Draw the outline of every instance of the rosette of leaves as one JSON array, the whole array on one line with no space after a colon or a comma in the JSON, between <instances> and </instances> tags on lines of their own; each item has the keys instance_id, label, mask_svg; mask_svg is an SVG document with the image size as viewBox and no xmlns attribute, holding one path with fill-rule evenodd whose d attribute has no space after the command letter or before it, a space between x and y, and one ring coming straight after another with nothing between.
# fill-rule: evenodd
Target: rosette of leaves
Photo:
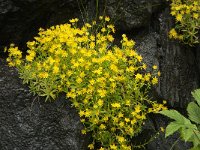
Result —
<instances>
[{"instance_id":1,"label":"rosette of leaves","mask_svg":"<svg viewBox=\"0 0 200 150\"><path fill-rule=\"evenodd\" d=\"M198 89L193 92L192 91L193 98L194 96L195 101L189 103L187 108L188 118L185 117L175 110L164 110L159 113L162 114L174 120L174 121L169 124L166 128L166 132L165 137L167 137L173 134L174 132L179 131L180 134L182 139L186 142L192 142L193 144L193 148L192 146L191 150L199 150L200 148L200 116L199 118L200 112L200 89Z\"/></svg>"}]
</instances>

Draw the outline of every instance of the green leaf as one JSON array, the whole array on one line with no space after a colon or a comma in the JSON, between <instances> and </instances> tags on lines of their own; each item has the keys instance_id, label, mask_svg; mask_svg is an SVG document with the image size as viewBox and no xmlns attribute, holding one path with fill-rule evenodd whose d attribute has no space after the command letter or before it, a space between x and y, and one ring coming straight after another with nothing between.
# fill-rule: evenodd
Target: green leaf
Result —
<instances>
[{"instance_id":1,"label":"green leaf","mask_svg":"<svg viewBox=\"0 0 200 150\"><path fill-rule=\"evenodd\" d=\"M194 133L193 134L193 129L192 128L188 128L190 129L183 128L181 132L181 135L182 139L186 141L186 142L191 138Z\"/></svg>"},{"instance_id":2,"label":"green leaf","mask_svg":"<svg viewBox=\"0 0 200 150\"><path fill-rule=\"evenodd\" d=\"M187 109L188 115L190 120L198 124L200 124L200 108L196 103L192 102L190 104L189 102Z\"/></svg>"},{"instance_id":3,"label":"green leaf","mask_svg":"<svg viewBox=\"0 0 200 150\"><path fill-rule=\"evenodd\" d=\"M190 120L189 120L179 113L178 111L174 110L162 110L164 111L160 111L159 113L164 115L170 118L175 120L180 123L185 124L191 124Z\"/></svg>"},{"instance_id":4,"label":"green leaf","mask_svg":"<svg viewBox=\"0 0 200 150\"><path fill-rule=\"evenodd\" d=\"M198 130L193 130L193 134L191 138L188 140L193 143L193 148L199 147L200 145L200 135ZM199 150L199 149L198 148L198 150Z\"/></svg>"},{"instance_id":5,"label":"green leaf","mask_svg":"<svg viewBox=\"0 0 200 150\"><path fill-rule=\"evenodd\" d=\"M171 122L166 128L166 129L165 137L169 137L168 136L173 134L175 132L179 130L183 125L175 121L173 122Z\"/></svg>"},{"instance_id":6,"label":"green leaf","mask_svg":"<svg viewBox=\"0 0 200 150\"><path fill-rule=\"evenodd\" d=\"M189 150L200 150L200 145L196 146L198 147L193 147Z\"/></svg>"},{"instance_id":7,"label":"green leaf","mask_svg":"<svg viewBox=\"0 0 200 150\"><path fill-rule=\"evenodd\" d=\"M200 89L198 89L194 90L192 93L191 91L192 95L197 102L200 107Z\"/></svg>"}]
</instances>

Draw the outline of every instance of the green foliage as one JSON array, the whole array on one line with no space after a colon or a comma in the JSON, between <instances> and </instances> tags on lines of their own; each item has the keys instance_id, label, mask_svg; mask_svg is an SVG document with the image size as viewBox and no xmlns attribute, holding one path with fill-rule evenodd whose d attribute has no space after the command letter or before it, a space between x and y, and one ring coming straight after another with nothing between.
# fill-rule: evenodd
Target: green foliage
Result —
<instances>
[{"instance_id":1,"label":"green foliage","mask_svg":"<svg viewBox=\"0 0 200 150\"><path fill-rule=\"evenodd\" d=\"M171 15L175 17L175 22L176 20L175 27L170 31L169 36L171 38L172 38L180 40L185 43L190 45L191 46L197 43L199 43L199 39L198 35L200 27L200 1L198 0L170 0L172 1L171 6Z\"/></svg>"},{"instance_id":2,"label":"green foliage","mask_svg":"<svg viewBox=\"0 0 200 150\"><path fill-rule=\"evenodd\" d=\"M174 132L179 131L182 139L187 142L191 142L193 143L193 147L192 150L199 150L200 146L200 116L199 118L200 112L200 104L199 106L200 98L200 89L193 91L192 93L193 97L194 97L196 102L190 102L188 105L187 110L189 119L188 119L175 110L164 110L159 113L162 114L176 121L171 122L166 128L166 132L165 137L167 137L173 134Z\"/></svg>"}]
</instances>

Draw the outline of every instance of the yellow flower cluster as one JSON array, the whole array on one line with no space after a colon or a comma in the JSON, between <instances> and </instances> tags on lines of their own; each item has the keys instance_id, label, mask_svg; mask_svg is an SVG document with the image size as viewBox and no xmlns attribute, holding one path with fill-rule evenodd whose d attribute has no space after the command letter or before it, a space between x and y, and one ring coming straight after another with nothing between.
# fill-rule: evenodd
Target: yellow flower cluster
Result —
<instances>
[{"instance_id":1,"label":"yellow flower cluster","mask_svg":"<svg viewBox=\"0 0 200 150\"><path fill-rule=\"evenodd\" d=\"M123 33L121 43L121 48L113 44L114 39L112 35L115 31L114 26L109 23L109 17L100 17L100 21L104 20L103 26L99 26L93 22L92 24L86 23L82 28L77 28L75 24L79 19L74 19L70 20L71 24L65 24L54 26L46 30L40 28L39 36L35 37L35 41L26 43L29 49L24 62L16 65L19 69L20 75L30 86L31 90L42 96L50 97L54 99L60 92L66 92L66 97L72 101L73 106L77 108L82 122L85 126L81 133L92 132L94 140L100 141L102 145L101 150L106 149L131 149L130 138L136 135L140 132L147 114L153 112L157 112L166 108L161 104L153 103L148 98L147 93L151 86L158 83L158 77L160 73L157 66L153 66L154 74L146 73L140 73L146 71L147 65L142 62L142 56L137 53L134 49L135 41L129 40L127 36ZM16 60L21 60L21 52L12 46L8 51L10 52L8 60L11 64L11 57L15 56ZM94 142L87 147L94 150ZM17 63L14 59L14 64L9 65L12 66ZM147 104L153 108L147 107Z\"/></svg>"},{"instance_id":2,"label":"yellow flower cluster","mask_svg":"<svg viewBox=\"0 0 200 150\"><path fill-rule=\"evenodd\" d=\"M198 34L200 27L200 1L198 0L183 0L185 1L179 0L172 0L171 7L171 15L175 17L176 23L176 24L175 28L171 29L171 30L169 33L169 37L172 38L182 41L187 44L192 45L196 43L199 43L199 39Z\"/></svg>"},{"instance_id":3,"label":"yellow flower cluster","mask_svg":"<svg viewBox=\"0 0 200 150\"><path fill-rule=\"evenodd\" d=\"M21 57L22 59L22 53L18 48L17 46L16 48L14 44L11 44L9 49L5 48L5 52L8 51L9 55L7 59L6 59L10 67L11 65L11 67L14 66L19 66L22 62Z\"/></svg>"}]
</instances>

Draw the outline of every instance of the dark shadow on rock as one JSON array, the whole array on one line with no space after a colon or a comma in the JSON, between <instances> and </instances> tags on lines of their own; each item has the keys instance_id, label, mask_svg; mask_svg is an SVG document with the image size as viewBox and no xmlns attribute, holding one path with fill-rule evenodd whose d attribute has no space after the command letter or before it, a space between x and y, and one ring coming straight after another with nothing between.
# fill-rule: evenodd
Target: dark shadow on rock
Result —
<instances>
[{"instance_id":1,"label":"dark shadow on rock","mask_svg":"<svg viewBox=\"0 0 200 150\"><path fill-rule=\"evenodd\" d=\"M9 68L6 64L5 60L1 58L0 61L0 127L0 145L2 150L20 150L24 149L29 150L34 150L38 149L47 150L83 150L87 149L88 142L89 136L81 134L81 130L83 126L80 121L78 114L74 108L71 108L71 102L65 99L65 95L61 95L56 101L52 102L44 102L44 98L35 97L31 94L27 86L22 85L22 83L17 74L17 71L13 68Z\"/></svg>"}]
</instances>

